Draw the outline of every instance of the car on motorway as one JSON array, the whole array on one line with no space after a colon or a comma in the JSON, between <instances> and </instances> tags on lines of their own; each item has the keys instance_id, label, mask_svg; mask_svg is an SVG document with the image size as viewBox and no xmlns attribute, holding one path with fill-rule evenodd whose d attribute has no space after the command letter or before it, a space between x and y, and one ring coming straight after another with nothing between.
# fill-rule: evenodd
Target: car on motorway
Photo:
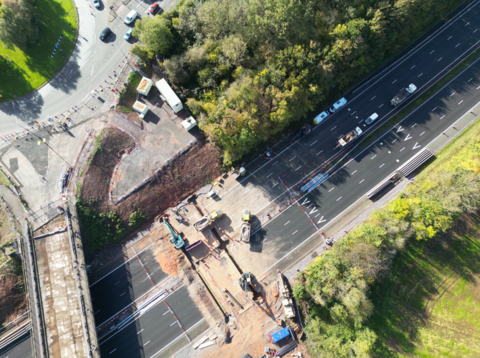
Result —
<instances>
[{"instance_id":1,"label":"car on motorway","mask_svg":"<svg viewBox=\"0 0 480 358\"><path fill-rule=\"evenodd\" d=\"M368 126L369 125L375 121L378 117L378 114L376 113L374 113L369 117L365 120L365 122Z\"/></svg>"},{"instance_id":2,"label":"car on motorway","mask_svg":"<svg viewBox=\"0 0 480 358\"><path fill-rule=\"evenodd\" d=\"M125 32L124 39L128 41L130 38L133 32L133 28L129 29L126 33Z\"/></svg>"},{"instance_id":3,"label":"car on motorway","mask_svg":"<svg viewBox=\"0 0 480 358\"><path fill-rule=\"evenodd\" d=\"M101 33L99 37L101 39L99 40L105 41L112 33L111 29L108 27L106 27Z\"/></svg>"},{"instance_id":4,"label":"car on motorway","mask_svg":"<svg viewBox=\"0 0 480 358\"><path fill-rule=\"evenodd\" d=\"M332 107L329 109L331 113L333 113L340 109L342 107L347 103L347 100L345 98L341 98L341 99L334 103Z\"/></svg>"},{"instance_id":5,"label":"car on motorway","mask_svg":"<svg viewBox=\"0 0 480 358\"><path fill-rule=\"evenodd\" d=\"M96 8L99 8L100 6L100 1L98 0L93 0L93 3Z\"/></svg>"},{"instance_id":6,"label":"car on motorway","mask_svg":"<svg viewBox=\"0 0 480 358\"><path fill-rule=\"evenodd\" d=\"M134 10L132 10L125 18L124 23L128 25L133 23L138 16L138 13Z\"/></svg>"},{"instance_id":7,"label":"car on motorway","mask_svg":"<svg viewBox=\"0 0 480 358\"><path fill-rule=\"evenodd\" d=\"M327 111L323 111L313 119L313 123L316 125L320 124L321 122L329 116L329 113Z\"/></svg>"},{"instance_id":8,"label":"car on motorway","mask_svg":"<svg viewBox=\"0 0 480 358\"><path fill-rule=\"evenodd\" d=\"M154 14L159 8L159 6L157 2L153 3L148 9L148 11L150 14Z\"/></svg>"}]
</instances>

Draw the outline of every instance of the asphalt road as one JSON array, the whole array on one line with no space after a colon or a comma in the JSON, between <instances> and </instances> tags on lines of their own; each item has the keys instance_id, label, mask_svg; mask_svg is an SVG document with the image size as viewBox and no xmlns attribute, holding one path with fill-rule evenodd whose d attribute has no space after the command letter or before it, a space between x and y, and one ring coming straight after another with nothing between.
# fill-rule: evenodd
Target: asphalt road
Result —
<instances>
[{"instance_id":1,"label":"asphalt road","mask_svg":"<svg viewBox=\"0 0 480 358\"><path fill-rule=\"evenodd\" d=\"M186 287L182 286L164 300L170 307L170 312L165 302L160 302L146 313L141 316L135 321L116 332L108 339L99 344L102 357L121 358L140 358L156 356L157 357L162 357L161 353L162 349L167 347L174 340L184 335L182 330L177 322L176 317L187 334L189 329L204 319L193 301L189 296Z\"/></svg>"},{"instance_id":2,"label":"asphalt road","mask_svg":"<svg viewBox=\"0 0 480 358\"><path fill-rule=\"evenodd\" d=\"M30 332L27 333L0 351L0 358L32 358L32 343L31 341Z\"/></svg>"},{"instance_id":3,"label":"asphalt road","mask_svg":"<svg viewBox=\"0 0 480 358\"><path fill-rule=\"evenodd\" d=\"M273 148L273 159L269 160L259 158L246 167L249 174L227 193L222 196L222 200L229 200L229 196L241 201L247 185L260 187L265 195L269 195L272 201L280 202L290 197L286 187L298 190L296 184L303 182L314 173L321 172L323 168L334 159L347 153L355 142L346 148L337 147L337 140L349 131L360 125L365 135L380 125L402 108L402 105L395 108L390 107L390 100L404 87L414 82L418 89L405 103L415 98L421 91L426 89L439 79L440 75L478 47L480 43L480 5L478 1L465 9L456 17L395 63L362 86L344 96L348 101L347 105L329 117L322 123L314 128L310 134L288 146L288 138ZM380 117L370 126L366 126L363 121L373 113L377 113ZM283 181L284 185L280 182L279 177ZM215 202L213 200L207 207Z\"/></svg>"},{"instance_id":4,"label":"asphalt road","mask_svg":"<svg viewBox=\"0 0 480 358\"><path fill-rule=\"evenodd\" d=\"M472 109L480 100L480 57L475 63L456 77L383 136L373 143L336 171L323 183L307 195L297 195L298 201L272 220L251 238L253 255L268 252L269 256L273 255L277 261L264 272L270 270L274 267L286 268L296 259L295 255L288 255L292 250L313 237L321 241L321 236L310 220L314 221L319 230L343 212L351 205L388 177L437 137L447 130L451 132L459 129L454 127L457 120L465 114L474 120L480 113L471 113ZM255 246L260 246L262 250L255 250Z\"/></svg>"},{"instance_id":5,"label":"asphalt road","mask_svg":"<svg viewBox=\"0 0 480 358\"><path fill-rule=\"evenodd\" d=\"M138 257L134 256L128 261L114 269L108 274L90 285L90 289L96 324L98 326L115 315L126 307L149 291L168 277L163 271L150 250L148 249L138 253ZM145 267L142 266L138 258L139 257ZM145 271L150 275L150 279Z\"/></svg>"},{"instance_id":6,"label":"asphalt road","mask_svg":"<svg viewBox=\"0 0 480 358\"><path fill-rule=\"evenodd\" d=\"M78 105L89 95L91 90L104 82L124 57L131 47L135 40L125 41L123 37L130 27L123 23L125 16L132 10L137 11L141 17L152 16L147 14L146 10L153 1L132 0L126 5L120 8L118 15L114 21L108 23L108 11L106 7L107 1L101 1L102 7L96 10L91 1L74 0L79 16L79 35L76 46L71 57L62 70L46 85L39 90L13 101L0 105L0 136L23 129L19 125L25 126L33 121L44 121L67 110L74 105ZM113 34L106 42L102 42L98 36L106 26L112 28ZM162 8L166 10L173 8L180 0L164 0L160 2Z\"/></svg>"}]
</instances>

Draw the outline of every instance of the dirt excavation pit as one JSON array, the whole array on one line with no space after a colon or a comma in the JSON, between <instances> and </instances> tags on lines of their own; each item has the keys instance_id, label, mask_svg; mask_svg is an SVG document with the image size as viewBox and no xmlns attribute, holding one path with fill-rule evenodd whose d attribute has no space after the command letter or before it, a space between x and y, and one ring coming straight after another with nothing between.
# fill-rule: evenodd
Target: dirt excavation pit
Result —
<instances>
[{"instance_id":1,"label":"dirt excavation pit","mask_svg":"<svg viewBox=\"0 0 480 358\"><path fill-rule=\"evenodd\" d=\"M174 245L170 241L170 234L164 227L160 227L151 234L154 238L156 242L156 245L154 253L157 260L161 267L163 272L173 276L179 276L179 269L183 269L186 265L188 269L188 262L185 258L184 254L180 251L175 249Z\"/></svg>"}]
</instances>

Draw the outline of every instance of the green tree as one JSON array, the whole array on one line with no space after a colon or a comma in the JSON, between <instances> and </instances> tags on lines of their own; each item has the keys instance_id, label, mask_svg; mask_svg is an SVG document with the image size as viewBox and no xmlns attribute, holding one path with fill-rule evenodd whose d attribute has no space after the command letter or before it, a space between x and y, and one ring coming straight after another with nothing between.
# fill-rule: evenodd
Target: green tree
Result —
<instances>
[{"instance_id":1,"label":"green tree","mask_svg":"<svg viewBox=\"0 0 480 358\"><path fill-rule=\"evenodd\" d=\"M174 46L174 37L171 31L171 23L164 18L159 16L152 17L147 17L135 23L134 35L143 43L147 50L141 53L143 54L147 53L152 55L157 54L167 56L171 55L173 44Z\"/></svg>"},{"instance_id":2,"label":"green tree","mask_svg":"<svg viewBox=\"0 0 480 358\"><path fill-rule=\"evenodd\" d=\"M0 3L0 40L5 45L9 47L14 45L17 46L23 50L29 45L35 44L40 35L40 26L41 24L38 18L38 13L32 0L11 0Z\"/></svg>"}]
</instances>

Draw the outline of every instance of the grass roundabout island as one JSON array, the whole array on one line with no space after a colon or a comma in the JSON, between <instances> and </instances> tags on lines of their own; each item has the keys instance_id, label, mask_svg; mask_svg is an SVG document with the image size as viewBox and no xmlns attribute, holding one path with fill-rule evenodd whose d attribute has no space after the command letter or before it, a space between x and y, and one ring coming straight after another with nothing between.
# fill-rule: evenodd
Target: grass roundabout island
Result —
<instances>
[{"instance_id":1,"label":"grass roundabout island","mask_svg":"<svg viewBox=\"0 0 480 358\"><path fill-rule=\"evenodd\" d=\"M33 44L28 45L22 50L17 45L0 42L0 96L0 104L9 101L27 94L37 89L52 78L67 61L75 45L78 21L76 7L72 0L36 0L34 4L38 13L37 18L40 22L39 39ZM53 57L51 57L58 42L58 47ZM6 5L0 0L1 7Z\"/></svg>"}]
</instances>

